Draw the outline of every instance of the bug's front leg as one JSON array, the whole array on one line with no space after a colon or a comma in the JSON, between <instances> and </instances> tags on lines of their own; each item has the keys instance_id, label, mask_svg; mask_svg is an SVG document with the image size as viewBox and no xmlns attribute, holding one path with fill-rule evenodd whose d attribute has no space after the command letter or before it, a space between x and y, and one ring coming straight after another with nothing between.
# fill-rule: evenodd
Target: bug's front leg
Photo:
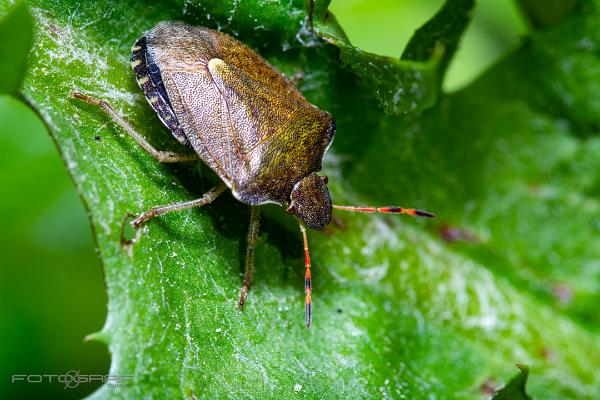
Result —
<instances>
[{"instance_id":1,"label":"bug's front leg","mask_svg":"<svg viewBox=\"0 0 600 400\"><path fill-rule=\"evenodd\" d=\"M308 246L308 242L307 237L306 230L303 224L301 222L300 228L303 238L303 244L305 259L305 278L304 282L305 290L305 319L306 327L310 329L312 318L312 304L311 299L312 289L311 268L311 264Z\"/></svg>"},{"instance_id":2,"label":"bug's front leg","mask_svg":"<svg viewBox=\"0 0 600 400\"><path fill-rule=\"evenodd\" d=\"M114 122L121 126L127 133L130 136L154 158L161 163L169 163L186 162L199 160L199 156L196 154L180 154L168 151L157 150L123 118L119 115L109 103L104 100L95 98L91 96L77 92L73 92L70 97L81 100L89 104L98 106L110 116Z\"/></svg>"}]
</instances>

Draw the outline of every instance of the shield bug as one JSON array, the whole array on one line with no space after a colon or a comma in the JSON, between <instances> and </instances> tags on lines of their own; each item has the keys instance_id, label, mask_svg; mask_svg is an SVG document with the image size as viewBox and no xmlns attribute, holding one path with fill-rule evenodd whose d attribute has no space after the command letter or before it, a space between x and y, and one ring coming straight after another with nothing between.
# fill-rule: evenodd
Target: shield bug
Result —
<instances>
[{"instance_id":1,"label":"shield bug","mask_svg":"<svg viewBox=\"0 0 600 400\"><path fill-rule=\"evenodd\" d=\"M333 209L362 212L401 213L433 218L432 213L399 207L376 208L332 205L326 177L317 175L322 166L322 160L335 135L335 124L332 116L309 103L290 81L245 44L219 31L173 22L161 22L136 41L132 49L131 65L138 83L150 105L178 141L194 150L191 156L156 150L105 101L80 93L72 93L74 97L100 107L151 155L160 162L182 162L200 159L216 172L223 182L210 189L199 199L151 208L132 222L136 229L152 218L167 213L208 204L229 188L236 199L251 206L251 215L248 233L245 272L238 305L243 306L252 281L254 247L257 239L259 223L259 205L267 203L277 203L299 219L305 254L305 325L311 325L311 290L310 259L305 226L321 231L329 224Z\"/></svg>"}]
</instances>

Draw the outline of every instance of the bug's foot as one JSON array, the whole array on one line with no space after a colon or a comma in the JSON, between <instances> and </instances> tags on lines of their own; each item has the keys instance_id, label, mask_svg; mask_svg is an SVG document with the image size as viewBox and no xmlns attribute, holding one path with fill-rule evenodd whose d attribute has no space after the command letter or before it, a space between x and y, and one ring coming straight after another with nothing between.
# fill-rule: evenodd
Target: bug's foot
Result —
<instances>
[{"instance_id":1,"label":"bug's foot","mask_svg":"<svg viewBox=\"0 0 600 400\"><path fill-rule=\"evenodd\" d=\"M243 309L248 291L248 286L245 284L244 284L241 289L240 296L238 303L238 307L241 309Z\"/></svg>"},{"instance_id":2,"label":"bug's foot","mask_svg":"<svg viewBox=\"0 0 600 400\"><path fill-rule=\"evenodd\" d=\"M131 222L131 225L136 229L137 229L146 222L157 215L157 213L155 209L150 209L152 210L147 211L142 214L137 218Z\"/></svg>"},{"instance_id":3,"label":"bug's foot","mask_svg":"<svg viewBox=\"0 0 600 400\"><path fill-rule=\"evenodd\" d=\"M128 250L138 239L141 233L141 232L133 228L132 221L135 215L128 213L124 218L123 223L121 227L121 235L120 240L122 245Z\"/></svg>"}]
</instances>

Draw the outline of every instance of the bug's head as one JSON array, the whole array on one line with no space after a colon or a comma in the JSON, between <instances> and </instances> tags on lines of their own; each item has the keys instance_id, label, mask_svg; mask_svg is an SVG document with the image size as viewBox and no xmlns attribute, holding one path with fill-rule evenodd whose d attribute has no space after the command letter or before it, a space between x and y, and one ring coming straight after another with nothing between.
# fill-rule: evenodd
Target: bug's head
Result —
<instances>
[{"instance_id":1,"label":"bug's head","mask_svg":"<svg viewBox=\"0 0 600 400\"><path fill-rule=\"evenodd\" d=\"M332 207L330 194L327 187L327 176L320 177L316 173L312 173L296 183L292 189L290 196L290 203L287 211L295 215L305 223L309 227L316 230L322 230L330 223L332 212Z\"/></svg>"}]
</instances>

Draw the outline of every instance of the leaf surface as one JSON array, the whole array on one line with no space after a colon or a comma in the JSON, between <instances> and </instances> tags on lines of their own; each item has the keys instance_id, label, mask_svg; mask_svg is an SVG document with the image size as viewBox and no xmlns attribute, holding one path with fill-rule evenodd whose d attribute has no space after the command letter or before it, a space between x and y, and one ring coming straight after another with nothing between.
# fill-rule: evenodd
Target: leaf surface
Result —
<instances>
[{"instance_id":1,"label":"leaf surface","mask_svg":"<svg viewBox=\"0 0 600 400\"><path fill-rule=\"evenodd\" d=\"M7 9L7 13L0 21L0 37L5 39L0 40L0 94L15 94L19 88L25 73L27 56L31 48L33 31L33 19L24 3L20 3Z\"/></svg>"}]
</instances>

